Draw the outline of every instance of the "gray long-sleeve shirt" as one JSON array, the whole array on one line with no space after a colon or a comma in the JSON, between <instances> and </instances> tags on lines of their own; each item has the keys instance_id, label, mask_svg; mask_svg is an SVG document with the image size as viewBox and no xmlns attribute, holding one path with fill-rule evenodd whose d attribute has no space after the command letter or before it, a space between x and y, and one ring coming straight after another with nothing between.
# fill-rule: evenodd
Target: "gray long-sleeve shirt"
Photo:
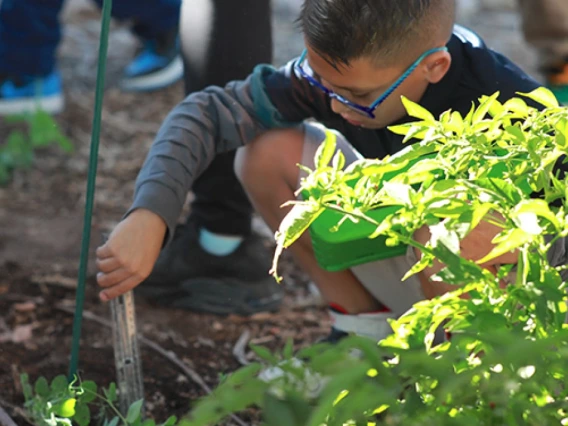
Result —
<instances>
[{"instance_id":1,"label":"gray long-sleeve shirt","mask_svg":"<svg viewBox=\"0 0 568 426\"><path fill-rule=\"evenodd\" d=\"M217 153L234 150L251 141L268 129L294 126L308 118L314 118L331 128L339 130L362 155L368 158L380 158L403 149L402 137L384 129L364 129L350 125L332 112L327 98L322 92L294 74L292 61L279 70L266 65L259 66L245 81L230 82L225 88L211 87L187 97L168 116L160 130L137 179L134 202L127 214L137 208L145 208L159 215L167 223L169 240L173 237L173 232L187 195L194 181L209 165ZM479 97L500 91L499 99L503 101L512 97L518 92L529 92L540 86L506 58L486 48L482 41L469 34L464 35L457 29L447 46L452 58L451 68L440 82L429 86L420 103L436 116L449 108L466 115ZM410 120L407 116L399 122Z\"/></svg>"},{"instance_id":2,"label":"gray long-sleeve shirt","mask_svg":"<svg viewBox=\"0 0 568 426\"><path fill-rule=\"evenodd\" d=\"M317 113L318 105L321 112L327 109L325 97L293 74L293 61L278 70L266 65L261 65L244 81L232 81L224 88L212 86L190 95L172 110L161 127L137 179L134 202L126 215L136 209L145 208L159 215L167 223L169 239L173 236L173 231L184 204L187 194L196 178L209 166L216 154L237 149L270 128L292 126L311 116L324 116ZM267 80L271 81L272 94L279 99L281 106L277 109L267 93L266 84Z\"/></svg>"}]
</instances>

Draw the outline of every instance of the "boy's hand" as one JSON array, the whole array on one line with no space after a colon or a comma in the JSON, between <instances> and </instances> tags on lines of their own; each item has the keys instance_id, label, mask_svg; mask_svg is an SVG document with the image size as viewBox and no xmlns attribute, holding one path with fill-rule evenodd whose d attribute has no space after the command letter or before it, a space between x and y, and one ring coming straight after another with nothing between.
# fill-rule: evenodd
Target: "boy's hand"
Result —
<instances>
[{"instance_id":1,"label":"boy's hand","mask_svg":"<svg viewBox=\"0 0 568 426\"><path fill-rule=\"evenodd\" d=\"M162 218L148 210L140 209L132 212L128 217L118 224L111 234L107 242L96 250L96 262L99 272L97 276L97 283L105 289L98 295L102 301L107 301L130 291L150 275L162 247L167 227Z\"/></svg>"},{"instance_id":2,"label":"boy's hand","mask_svg":"<svg viewBox=\"0 0 568 426\"><path fill-rule=\"evenodd\" d=\"M481 259L491 252L495 246L492 241L503 229L495 225L483 220L479 224L460 244L461 252L461 256L466 259L476 261ZM518 260L518 250L503 254L479 266L486 267L493 267L497 265L510 264L516 264Z\"/></svg>"}]
</instances>

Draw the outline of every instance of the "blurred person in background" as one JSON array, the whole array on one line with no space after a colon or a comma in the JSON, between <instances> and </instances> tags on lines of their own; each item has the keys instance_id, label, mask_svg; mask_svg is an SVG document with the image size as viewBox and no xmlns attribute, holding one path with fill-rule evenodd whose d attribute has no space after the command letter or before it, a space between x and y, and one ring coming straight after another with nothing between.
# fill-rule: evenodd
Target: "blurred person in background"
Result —
<instances>
[{"instance_id":1,"label":"blurred person in background","mask_svg":"<svg viewBox=\"0 0 568 426\"><path fill-rule=\"evenodd\" d=\"M0 115L18 114L33 109L37 106L49 113L60 113L64 106L64 99L61 78L56 62L56 51L61 39L60 13L63 7L63 0L3 0L0 4ZM165 87L181 79L184 70L179 50L178 28L181 0L114 0L112 10L113 16L120 20L128 20L132 22L132 31L140 41L141 46L137 54L125 69L120 84L124 91L148 91ZM94 0L98 5L102 5L103 0Z\"/></svg>"},{"instance_id":2,"label":"blurred person in background","mask_svg":"<svg viewBox=\"0 0 568 426\"><path fill-rule=\"evenodd\" d=\"M173 242L162 251L151 275L135 291L150 297L154 301L167 306L222 315L229 314L249 315L263 311L274 311L280 306L283 298L283 290L268 273L272 259L272 251L265 246L261 238L252 231L253 208L234 172L235 151L217 155L206 171L196 181L192 188L195 197L187 223L176 228ZM185 85L187 93L199 91L209 86L224 86L228 81L246 78L257 64L271 63L273 51L270 0L184 0L181 11L180 36L185 68Z\"/></svg>"},{"instance_id":3,"label":"blurred person in background","mask_svg":"<svg viewBox=\"0 0 568 426\"><path fill-rule=\"evenodd\" d=\"M521 14L523 31L526 41L538 50L538 66L544 77L546 84L563 104L568 104L568 0L517 0Z\"/></svg>"}]
</instances>

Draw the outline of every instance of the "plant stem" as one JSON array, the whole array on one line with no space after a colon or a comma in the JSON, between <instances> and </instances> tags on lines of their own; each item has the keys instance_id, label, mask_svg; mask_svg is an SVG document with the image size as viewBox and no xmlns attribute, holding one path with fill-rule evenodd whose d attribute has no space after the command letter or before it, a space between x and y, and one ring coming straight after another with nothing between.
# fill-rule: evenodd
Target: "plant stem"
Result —
<instances>
[{"instance_id":1,"label":"plant stem","mask_svg":"<svg viewBox=\"0 0 568 426\"><path fill-rule=\"evenodd\" d=\"M95 392L92 392L91 390L80 387L76 388L77 389L95 396L97 398L103 401L116 415L124 424L124 425L128 425L128 421L127 420L114 405L112 402L103 396Z\"/></svg>"},{"instance_id":2,"label":"plant stem","mask_svg":"<svg viewBox=\"0 0 568 426\"><path fill-rule=\"evenodd\" d=\"M380 225L380 224L371 218L365 215L354 212L349 212L342 208L335 205L329 204L325 204L327 205L322 206L328 209L333 210L358 219L363 220L376 226Z\"/></svg>"}]
</instances>

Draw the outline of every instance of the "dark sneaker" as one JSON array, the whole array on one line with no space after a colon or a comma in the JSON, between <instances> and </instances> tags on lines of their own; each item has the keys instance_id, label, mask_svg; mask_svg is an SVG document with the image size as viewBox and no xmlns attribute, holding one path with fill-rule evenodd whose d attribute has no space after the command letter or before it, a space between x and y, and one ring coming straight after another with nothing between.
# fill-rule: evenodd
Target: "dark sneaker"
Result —
<instances>
[{"instance_id":1,"label":"dark sneaker","mask_svg":"<svg viewBox=\"0 0 568 426\"><path fill-rule=\"evenodd\" d=\"M0 115L16 115L34 111L40 109L50 114L55 114L61 112L64 106L64 100L60 75L56 70L49 75L41 77L31 77L8 78L0 79Z\"/></svg>"},{"instance_id":2,"label":"dark sneaker","mask_svg":"<svg viewBox=\"0 0 568 426\"><path fill-rule=\"evenodd\" d=\"M349 333L342 331L332 327L330 333L325 337L319 340L318 343L324 343L335 344L342 340L344 338L349 336Z\"/></svg>"},{"instance_id":3,"label":"dark sneaker","mask_svg":"<svg viewBox=\"0 0 568 426\"><path fill-rule=\"evenodd\" d=\"M568 60L559 63L554 66L544 69L544 73L547 87L552 91L560 103L564 105L568 105Z\"/></svg>"},{"instance_id":4,"label":"dark sneaker","mask_svg":"<svg viewBox=\"0 0 568 426\"><path fill-rule=\"evenodd\" d=\"M173 84L182 78L183 74L183 62L180 54L179 41L177 29L169 33L158 39L144 41L143 48L131 63L125 69L123 78L120 85L124 91L139 92L157 90Z\"/></svg>"},{"instance_id":5,"label":"dark sneaker","mask_svg":"<svg viewBox=\"0 0 568 426\"><path fill-rule=\"evenodd\" d=\"M276 311L281 305L284 293L282 287L268 274L272 258L272 251L265 247L260 237L253 235L245 239L236 251L227 256L214 256L203 250L198 242L198 231L193 224L178 226L174 240L170 245L163 250L149 278L136 289L137 294L147 297L160 304L178 308L221 315L235 314L248 315L264 311Z\"/></svg>"}]
</instances>

